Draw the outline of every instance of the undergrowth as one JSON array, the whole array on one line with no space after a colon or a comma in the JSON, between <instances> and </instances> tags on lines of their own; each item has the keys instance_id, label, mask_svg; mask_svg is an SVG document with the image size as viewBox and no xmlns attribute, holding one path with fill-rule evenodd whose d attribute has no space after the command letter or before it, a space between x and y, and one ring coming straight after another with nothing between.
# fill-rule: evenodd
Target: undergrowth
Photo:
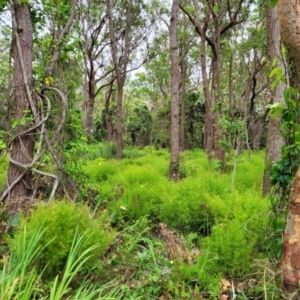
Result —
<instances>
[{"instance_id":1,"label":"undergrowth","mask_svg":"<svg viewBox=\"0 0 300 300\"><path fill-rule=\"evenodd\" d=\"M10 261L22 241L34 239L38 234L35 250L38 254L27 265L31 267L23 274L38 285L31 284L36 294L39 289L39 299L54 299L50 295L59 295L58 290L63 292L62 299L219 299L220 295L220 280L225 278L235 287L236 299L285 299L278 286L278 277L276 260L270 255L270 238L272 234L268 220L270 203L269 199L261 197L261 186L264 164L264 152L239 155L233 190L231 185L232 173L229 162L226 172L221 173L217 165L209 162L202 150L192 150L181 154L181 182L175 183L168 181L169 153L165 150L157 150L147 147L143 149L126 149L127 153L122 161L112 160L113 146L94 146L87 153L82 175L90 178L89 185L93 187L93 195L89 201L92 211L87 206L63 201L50 204L41 204L28 216L24 216L15 236L9 239L11 253L5 260ZM70 280L64 276L71 256L75 265L74 275ZM77 261L82 254L84 263Z\"/></svg>"}]
</instances>

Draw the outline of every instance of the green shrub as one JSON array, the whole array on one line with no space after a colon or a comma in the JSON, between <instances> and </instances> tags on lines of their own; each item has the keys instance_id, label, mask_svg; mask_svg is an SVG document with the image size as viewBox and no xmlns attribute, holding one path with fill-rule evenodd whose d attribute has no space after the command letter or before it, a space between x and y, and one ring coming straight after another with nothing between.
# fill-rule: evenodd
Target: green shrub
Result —
<instances>
[{"instance_id":1,"label":"green shrub","mask_svg":"<svg viewBox=\"0 0 300 300\"><path fill-rule=\"evenodd\" d=\"M27 228L27 237L34 235L37 227L42 226L45 232L39 241L38 246L44 247L43 251L36 260L35 265L40 272L47 266L47 276L53 276L63 269L68 257L76 231L78 230L79 235L84 235L81 251L84 251L96 243L99 243L98 247L90 254L100 255L104 253L116 234L105 224L105 219L101 216L92 217L92 213L87 206L65 201L54 201L48 204L44 203L40 203L35 209L31 211L30 215L23 218L14 238L9 240L9 245L13 253L23 236L23 232L25 227ZM89 265L97 264L98 259L95 256L89 260Z\"/></svg>"},{"instance_id":2,"label":"green shrub","mask_svg":"<svg viewBox=\"0 0 300 300\"><path fill-rule=\"evenodd\" d=\"M8 166L8 159L5 157L1 156L1 152L0 154L0 190L2 190L6 181L6 174Z\"/></svg>"},{"instance_id":3,"label":"green shrub","mask_svg":"<svg viewBox=\"0 0 300 300\"><path fill-rule=\"evenodd\" d=\"M100 157L106 159L112 159L116 157L116 143L112 142L108 143L109 142L105 143L99 143L93 144L88 147L88 152L86 153L87 157L87 159L93 160L98 158Z\"/></svg>"}]
</instances>

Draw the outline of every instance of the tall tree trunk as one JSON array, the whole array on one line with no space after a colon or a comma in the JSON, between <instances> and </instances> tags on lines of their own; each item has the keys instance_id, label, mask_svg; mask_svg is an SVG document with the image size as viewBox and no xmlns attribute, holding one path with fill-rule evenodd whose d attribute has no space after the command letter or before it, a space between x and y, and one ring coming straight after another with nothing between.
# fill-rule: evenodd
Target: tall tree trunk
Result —
<instances>
[{"instance_id":1,"label":"tall tree trunk","mask_svg":"<svg viewBox=\"0 0 300 300\"><path fill-rule=\"evenodd\" d=\"M171 17L169 30L170 38L170 46L171 68L171 138L171 153L169 173L169 178L175 181L180 180L179 167L179 108L179 81L180 83L179 74L179 62L178 39L177 34L178 22L179 4L179 0L173 0L171 13Z\"/></svg>"},{"instance_id":2,"label":"tall tree trunk","mask_svg":"<svg viewBox=\"0 0 300 300\"><path fill-rule=\"evenodd\" d=\"M123 123L122 119L123 111L123 92L124 84L118 83L117 100L117 115L116 113L117 119L117 142L116 157L119 161L120 160L122 159L123 143L123 129L122 127Z\"/></svg>"},{"instance_id":3,"label":"tall tree trunk","mask_svg":"<svg viewBox=\"0 0 300 300\"><path fill-rule=\"evenodd\" d=\"M32 57L33 41L33 30L29 5L18 1L12 1L13 31L13 36L12 49L14 60L14 73L13 77L14 93L14 98L16 110L15 120L20 121L26 117L31 117L31 109L26 89L31 92L33 88ZM18 163L10 162L7 175L7 181L6 186L9 187L17 182L5 199L5 204L8 209L10 214L14 214L20 209L25 208L32 192L31 184L32 186L33 177L31 172L20 166L21 165L25 166L31 163L34 153L34 147L35 143L33 134L23 134L24 131L29 128L30 124L24 126L18 125L15 131L15 136L10 146L10 155L11 159Z\"/></svg>"},{"instance_id":4,"label":"tall tree trunk","mask_svg":"<svg viewBox=\"0 0 300 300\"><path fill-rule=\"evenodd\" d=\"M110 109L109 111L110 104L111 94L112 96L113 82L115 81L112 81L109 86L108 89L105 94L105 120L107 135L107 140L108 142L112 142L113 140L113 128L111 120Z\"/></svg>"},{"instance_id":5,"label":"tall tree trunk","mask_svg":"<svg viewBox=\"0 0 300 300\"><path fill-rule=\"evenodd\" d=\"M96 84L94 76L92 75L93 77L89 79L88 90L88 99L86 105L86 116L85 125L84 129L86 134L90 137L93 135L94 117L95 96Z\"/></svg>"},{"instance_id":6,"label":"tall tree trunk","mask_svg":"<svg viewBox=\"0 0 300 300\"><path fill-rule=\"evenodd\" d=\"M107 12L109 24L109 28L111 44L112 56L114 64L117 84L118 88L117 101L117 150L116 157L118 160L122 160L123 142L122 118L123 110L123 92L124 86L126 79L127 73L127 69L129 58L130 38L129 36L132 23L132 17L131 13L132 4L132 0L127 1L126 12L126 22L124 30L124 43L123 45L124 49L120 50L120 57L118 57L118 45L116 36L115 29L113 22L113 11L112 0L106 0Z\"/></svg>"},{"instance_id":7,"label":"tall tree trunk","mask_svg":"<svg viewBox=\"0 0 300 300\"><path fill-rule=\"evenodd\" d=\"M262 118L261 116L258 120L255 120L254 116L250 116L250 129L252 144L252 148L254 151L258 151L260 148L260 142L264 127L265 121L265 114Z\"/></svg>"},{"instance_id":8,"label":"tall tree trunk","mask_svg":"<svg viewBox=\"0 0 300 300\"><path fill-rule=\"evenodd\" d=\"M288 210L287 214L286 225L283 237L283 242L281 262L281 267L282 271L281 275L282 283L284 289L289 292L294 292L298 288L300 277L300 210L300 169L299 169L293 181L291 188L291 193L289 199Z\"/></svg>"},{"instance_id":9,"label":"tall tree trunk","mask_svg":"<svg viewBox=\"0 0 300 300\"><path fill-rule=\"evenodd\" d=\"M185 121L186 115L186 104L185 100L186 92L186 82L185 84L187 67L186 57L181 56L181 64L180 62L181 70L181 84L180 103L181 112L180 121L180 150L183 151L186 149L186 133L185 135L186 129L186 119Z\"/></svg>"},{"instance_id":10,"label":"tall tree trunk","mask_svg":"<svg viewBox=\"0 0 300 300\"><path fill-rule=\"evenodd\" d=\"M289 200L286 223L283 238L283 243L281 265L282 272L281 273L282 284L284 289L289 292L293 292L298 288L300 277L300 259L299 261L300 253L300 169L299 169L293 181L291 188L291 192ZM278 10L281 29L281 36L289 52L292 61L297 71L298 78L300 78L300 34L299 36L300 21L299 17L300 13L300 5L299 1L293 0L278 0Z\"/></svg>"},{"instance_id":11,"label":"tall tree trunk","mask_svg":"<svg viewBox=\"0 0 300 300\"><path fill-rule=\"evenodd\" d=\"M281 148L284 144L284 140L280 132L280 122L278 119L271 116L269 120L268 128L266 149L265 164L265 168L263 182L263 195L269 194L271 187L270 172L271 168L271 164L280 160L281 154ZM273 60L277 58L277 65L284 71L284 66L281 53L280 46L280 25L278 17L278 10L276 6L274 9L269 8L269 3L267 3L266 13L267 31L267 42L270 61L273 62ZM283 98L284 84L280 81L272 93L272 103L284 103Z\"/></svg>"}]
</instances>

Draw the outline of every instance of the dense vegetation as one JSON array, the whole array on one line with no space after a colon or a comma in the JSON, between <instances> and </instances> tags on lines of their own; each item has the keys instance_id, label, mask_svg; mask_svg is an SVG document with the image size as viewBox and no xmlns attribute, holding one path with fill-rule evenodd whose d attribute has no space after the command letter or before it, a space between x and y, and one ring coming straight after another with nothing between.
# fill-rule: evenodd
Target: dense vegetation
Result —
<instances>
[{"instance_id":1,"label":"dense vegetation","mask_svg":"<svg viewBox=\"0 0 300 300\"><path fill-rule=\"evenodd\" d=\"M300 110L299 106L300 48L298 38L300 23L300 2L287 0L191 0L104 0L0 0L0 300L21 299L159 299L299 299L300 207Z\"/></svg>"},{"instance_id":2,"label":"dense vegetation","mask_svg":"<svg viewBox=\"0 0 300 300\"><path fill-rule=\"evenodd\" d=\"M264 156L263 152L245 152L239 157L233 187L232 182L233 169L230 160L226 172L220 173L219 165L210 162L202 150L187 151L181 154L182 161L181 172L182 180L176 184L167 178L169 154L167 150L156 150L150 147L142 149L128 148L124 150L124 158L121 162L113 159L115 147L110 144L88 145L80 176L85 178L81 196L85 203L64 200L47 203L37 201L32 210L21 216L21 220L12 220L7 224L2 223L2 239L1 251L3 255L1 277L1 295L5 295L4 299L29 299L29 295L34 295L35 299L121 299L217 299L221 291L219 281L226 278L235 288L238 299L249 299L253 297L280 299L281 295L276 274L276 258L280 249L280 236L274 236L274 229L270 223L270 199L261 197ZM2 157L2 169L6 165Z\"/></svg>"}]
</instances>

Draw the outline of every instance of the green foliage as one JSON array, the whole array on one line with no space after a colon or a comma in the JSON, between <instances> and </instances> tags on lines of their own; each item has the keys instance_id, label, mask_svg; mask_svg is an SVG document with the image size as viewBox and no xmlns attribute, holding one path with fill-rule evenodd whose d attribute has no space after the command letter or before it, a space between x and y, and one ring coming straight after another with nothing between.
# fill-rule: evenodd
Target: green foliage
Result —
<instances>
[{"instance_id":1,"label":"green foliage","mask_svg":"<svg viewBox=\"0 0 300 300\"><path fill-rule=\"evenodd\" d=\"M119 289L113 282L98 286L86 279L81 282L76 290L73 283L83 267L90 259L93 252L98 249L98 244L94 244L83 250L86 238L85 234L80 236L77 230L75 233L65 266L59 272L56 277L48 282L42 279L47 272L48 264L41 274L33 267L40 258L45 248L49 244L41 245L41 240L47 229L42 230L42 226L39 226L29 235L26 227L23 228L23 232L19 232L19 239L16 240L15 245L9 256L3 257L4 264L0 274L0 292L2 300L26 300L30 299L53 300L70 299L74 300L78 299L111 299L109 300L117 299L116 295L120 294Z\"/></svg>"},{"instance_id":2,"label":"green foliage","mask_svg":"<svg viewBox=\"0 0 300 300\"><path fill-rule=\"evenodd\" d=\"M93 245L96 241L100 244L90 253L99 255L105 252L109 244L113 239L115 235L113 231L105 224L105 219L101 216L92 217L92 214L87 206L81 204L77 204L64 201L55 201L48 204L44 203L40 203L29 215L23 217L21 224L16 233L15 238L9 240L9 244L13 252L22 238L24 229L26 226L28 239L34 235L37 228L40 226L45 232L38 242L38 247L44 247L43 251L35 261L34 265L40 273L47 266L46 275L53 276L59 272L66 264L73 240L77 230L79 235L84 235L81 245L81 251L84 251ZM89 261L90 266L97 263L98 259L95 257Z\"/></svg>"},{"instance_id":3,"label":"green foliage","mask_svg":"<svg viewBox=\"0 0 300 300\"><path fill-rule=\"evenodd\" d=\"M162 241L153 235L153 226L147 217L143 217L135 222L129 222L125 228L119 234L114 245L109 254L103 262L103 273L102 275L104 280L110 280L113 278L118 282L122 293L118 295L118 299L157 299L162 295L171 293L167 288L169 281L169 275L171 274L173 265L166 256L166 249Z\"/></svg>"},{"instance_id":4,"label":"green foliage","mask_svg":"<svg viewBox=\"0 0 300 300\"><path fill-rule=\"evenodd\" d=\"M281 116L281 121L280 130L285 140L285 144L282 148L282 157L280 161L273 164L271 172L271 178L274 189L274 195L273 199L274 211L277 214L282 212L285 208L288 197L293 176L294 176L300 164L300 126L298 123L300 116L300 110L298 100L298 93L294 88L290 87L284 90L284 95L285 106L270 106L270 113L274 114L274 116Z\"/></svg>"},{"instance_id":5,"label":"green foliage","mask_svg":"<svg viewBox=\"0 0 300 300\"><path fill-rule=\"evenodd\" d=\"M269 2L270 8L274 8L277 4L278 0L269 0Z\"/></svg>"},{"instance_id":6,"label":"green foliage","mask_svg":"<svg viewBox=\"0 0 300 300\"><path fill-rule=\"evenodd\" d=\"M98 143L90 145L89 144L88 150L86 154L87 156L86 158L90 160L96 159L102 157L100 158L107 159L112 159L116 157L116 143L112 142L108 143Z\"/></svg>"},{"instance_id":7,"label":"green foliage","mask_svg":"<svg viewBox=\"0 0 300 300\"><path fill-rule=\"evenodd\" d=\"M234 149L238 146L237 144L238 138L242 137L246 134L244 133L245 129L244 120L235 119L233 120L228 119L225 115L219 120L219 124L222 130L223 136L222 141L221 139L220 143L225 149L230 151Z\"/></svg>"},{"instance_id":8,"label":"green foliage","mask_svg":"<svg viewBox=\"0 0 300 300\"><path fill-rule=\"evenodd\" d=\"M180 276L180 281L199 288L200 291L205 292L209 292L211 298L213 299L218 296L220 291L219 284L220 280L222 277L221 273L216 266L218 258L215 254L211 252L209 248L206 248L207 250L199 255L194 263L191 264L183 263L175 268L173 277Z\"/></svg>"},{"instance_id":9,"label":"green foliage","mask_svg":"<svg viewBox=\"0 0 300 300\"><path fill-rule=\"evenodd\" d=\"M203 257L194 265L182 265L178 272L187 286L182 285L180 289L168 282L174 293L188 293L188 285L193 283L213 295L217 294L218 286L217 282L221 276L242 276L250 270L250 264L253 258L259 256L266 248L266 238L269 226L265 215L270 203L262 199L260 195L260 188L263 172L264 152L256 152L249 157L248 153L242 153L239 157L239 162L236 177L236 188L233 193L230 188L231 182L231 175L226 173L221 174L210 164L204 152L198 150L188 151L180 155L184 165L183 170L186 178L175 184L167 180L168 162L169 156L166 150L157 150L146 148L141 157L125 159L121 162L108 160L99 166L97 159L87 163L87 167L93 180L99 185L99 193L95 199L99 206L108 210L113 225L123 228L147 215L153 223L163 222L173 229L185 234L193 232L197 234L201 249L210 252L209 262L205 262Z\"/></svg>"},{"instance_id":10,"label":"green foliage","mask_svg":"<svg viewBox=\"0 0 300 300\"><path fill-rule=\"evenodd\" d=\"M8 166L8 161L7 157L5 157L1 155L0 156L0 188L1 190L4 185L6 180L6 174Z\"/></svg>"},{"instance_id":11,"label":"green foliage","mask_svg":"<svg viewBox=\"0 0 300 300\"><path fill-rule=\"evenodd\" d=\"M5 256L4 265L0 273L0 292L2 300L10 300L14 299L23 300L29 299L32 297L36 298L38 291L38 284L40 281L40 276L35 271L31 264L40 255L43 250L43 245L39 244L41 238L44 232L39 224L35 229L34 233L29 238L27 235L27 230L25 226L21 233L20 231L19 239L15 241L15 246L10 256L11 257Z\"/></svg>"}]
</instances>

